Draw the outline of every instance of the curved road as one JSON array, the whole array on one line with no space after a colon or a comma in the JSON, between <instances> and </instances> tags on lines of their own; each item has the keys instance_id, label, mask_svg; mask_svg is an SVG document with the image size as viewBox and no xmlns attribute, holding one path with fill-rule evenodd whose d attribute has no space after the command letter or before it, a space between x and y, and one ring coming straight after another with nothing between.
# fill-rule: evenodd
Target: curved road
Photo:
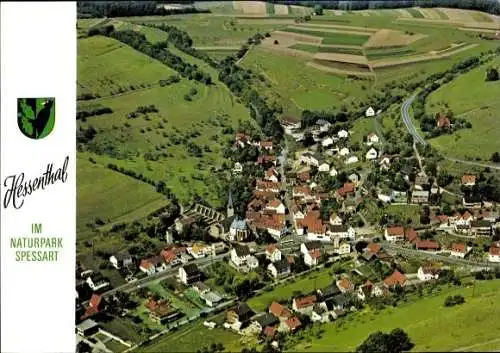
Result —
<instances>
[{"instance_id":1,"label":"curved road","mask_svg":"<svg viewBox=\"0 0 500 353\"><path fill-rule=\"evenodd\" d=\"M423 137L419 135L414 124L409 114L409 109L412 103L416 97L418 93L414 93L411 97L404 101L401 107L401 116L410 134L413 136L415 143L420 143L426 146L428 143ZM495 169L500 171L500 165L489 164L470 161L453 157L450 157L443 155L444 158L450 161L465 164L487 168Z\"/></svg>"}]
</instances>

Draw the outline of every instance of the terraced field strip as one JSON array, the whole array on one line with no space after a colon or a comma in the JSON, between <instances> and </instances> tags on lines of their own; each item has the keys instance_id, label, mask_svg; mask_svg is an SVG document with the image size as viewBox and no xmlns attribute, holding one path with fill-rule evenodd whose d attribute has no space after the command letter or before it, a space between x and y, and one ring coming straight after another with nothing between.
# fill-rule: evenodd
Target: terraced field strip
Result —
<instances>
[{"instance_id":1,"label":"terraced field strip","mask_svg":"<svg viewBox=\"0 0 500 353\"><path fill-rule=\"evenodd\" d=\"M267 13L267 7L265 2L261 1L233 1L233 8L238 11L240 11L246 14L251 14L266 15Z\"/></svg>"},{"instance_id":2,"label":"terraced field strip","mask_svg":"<svg viewBox=\"0 0 500 353\"><path fill-rule=\"evenodd\" d=\"M236 51L240 49L240 47L238 46L197 46L196 49L206 51L214 51L221 50L223 51L236 50Z\"/></svg>"},{"instance_id":3,"label":"terraced field strip","mask_svg":"<svg viewBox=\"0 0 500 353\"><path fill-rule=\"evenodd\" d=\"M368 65L335 61L329 60L313 59L313 61L307 63L306 65L319 69L323 71L346 75L373 75Z\"/></svg>"},{"instance_id":4,"label":"terraced field strip","mask_svg":"<svg viewBox=\"0 0 500 353\"><path fill-rule=\"evenodd\" d=\"M286 44L281 42L283 41L297 41L311 43L315 43L319 44L322 42L322 38L317 36L313 36L313 35L301 33L282 31L276 31L272 33L272 36L273 42L276 38L280 44ZM263 41L266 42L266 40Z\"/></svg>"},{"instance_id":5,"label":"terraced field strip","mask_svg":"<svg viewBox=\"0 0 500 353\"><path fill-rule=\"evenodd\" d=\"M298 24L294 27L317 28L326 28L342 30L364 32L373 33L378 31L380 29L355 26L343 25L326 24L314 23L310 23L306 24Z\"/></svg>"},{"instance_id":6,"label":"terraced field strip","mask_svg":"<svg viewBox=\"0 0 500 353\"><path fill-rule=\"evenodd\" d=\"M343 29L325 28L323 27L319 28L315 28L304 26L300 26L296 25L298 26L291 26L286 29L295 29L305 31L309 31L314 33L325 34L334 33L349 34L368 37L373 33L371 32L356 30Z\"/></svg>"},{"instance_id":7,"label":"terraced field strip","mask_svg":"<svg viewBox=\"0 0 500 353\"><path fill-rule=\"evenodd\" d=\"M412 8L407 8L406 11L410 13L410 15L414 18L424 18L424 17L423 13L418 10L420 9Z\"/></svg>"},{"instance_id":8,"label":"terraced field strip","mask_svg":"<svg viewBox=\"0 0 500 353\"><path fill-rule=\"evenodd\" d=\"M490 33L495 34L497 31L498 30L490 29L466 27L461 27L458 29L465 31L477 32L482 33Z\"/></svg>"},{"instance_id":9,"label":"terraced field strip","mask_svg":"<svg viewBox=\"0 0 500 353\"><path fill-rule=\"evenodd\" d=\"M313 45L305 43L296 43L288 48L305 51L313 53L337 53L342 54L359 55L363 55L362 47L352 47L336 46L330 45L332 46L322 45Z\"/></svg>"},{"instance_id":10,"label":"terraced field strip","mask_svg":"<svg viewBox=\"0 0 500 353\"><path fill-rule=\"evenodd\" d=\"M438 8L434 8L434 11L438 14L440 19L444 20L448 20L449 19L447 15L440 9Z\"/></svg>"},{"instance_id":11,"label":"terraced field strip","mask_svg":"<svg viewBox=\"0 0 500 353\"><path fill-rule=\"evenodd\" d=\"M288 28L284 30L295 33L296 33L316 36L322 38L322 44L339 44L358 45L362 45L368 40L369 36L365 35L355 34L349 33L333 32L311 31L302 29L292 28Z\"/></svg>"},{"instance_id":12,"label":"terraced field strip","mask_svg":"<svg viewBox=\"0 0 500 353\"><path fill-rule=\"evenodd\" d=\"M432 54L440 55L444 53L446 53L450 51L453 51L461 47L463 47L467 45L468 44L464 42L462 43L453 43L449 46L443 49L429 52Z\"/></svg>"},{"instance_id":13,"label":"terraced field strip","mask_svg":"<svg viewBox=\"0 0 500 353\"><path fill-rule=\"evenodd\" d=\"M392 57L412 55L412 54L417 53L413 49L406 47L396 47L398 48L377 49L365 50L365 56L370 60L374 60Z\"/></svg>"},{"instance_id":14,"label":"terraced field strip","mask_svg":"<svg viewBox=\"0 0 500 353\"><path fill-rule=\"evenodd\" d=\"M322 60L332 61L336 61L346 63L362 64L367 65L368 61L365 56L357 55L344 54L334 53L316 53L315 55L315 59Z\"/></svg>"},{"instance_id":15,"label":"terraced field strip","mask_svg":"<svg viewBox=\"0 0 500 353\"><path fill-rule=\"evenodd\" d=\"M435 11L434 9L428 8L419 8L418 10L422 13L425 18L432 19L443 19L440 15L440 14ZM447 19L446 16L444 19Z\"/></svg>"},{"instance_id":16,"label":"terraced field strip","mask_svg":"<svg viewBox=\"0 0 500 353\"><path fill-rule=\"evenodd\" d=\"M369 48L391 47L398 46L406 46L426 37L428 36L424 34L416 34L410 35L403 32L394 30L382 29L373 34L370 38L364 45L364 47Z\"/></svg>"},{"instance_id":17,"label":"terraced field strip","mask_svg":"<svg viewBox=\"0 0 500 353\"><path fill-rule=\"evenodd\" d=\"M473 48L479 44L469 44L456 49L452 50L439 54L431 55L433 54L422 55L410 57L404 59L388 60L384 60L376 61L372 62L372 67L376 69L377 68L395 66L403 65L412 63L435 60L446 57L451 56L459 52Z\"/></svg>"}]
</instances>

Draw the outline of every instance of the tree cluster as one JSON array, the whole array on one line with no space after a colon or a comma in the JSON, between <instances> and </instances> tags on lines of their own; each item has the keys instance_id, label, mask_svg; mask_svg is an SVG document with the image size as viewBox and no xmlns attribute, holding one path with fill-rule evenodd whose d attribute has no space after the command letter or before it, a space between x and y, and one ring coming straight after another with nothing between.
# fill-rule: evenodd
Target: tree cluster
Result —
<instances>
[{"instance_id":1,"label":"tree cluster","mask_svg":"<svg viewBox=\"0 0 500 353\"><path fill-rule=\"evenodd\" d=\"M82 110L78 111L76 115L76 119L79 120L86 121L86 117L96 116L105 114L109 114L114 113L112 109L108 107L98 107L88 110Z\"/></svg>"},{"instance_id":2,"label":"tree cluster","mask_svg":"<svg viewBox=\"0 0 500 353\"><path fill-rule=\"evenodd\" d=\"M399 328L397 328L388 333L384 333L379 331L371 334L361 345L356 348L356 353L371 353L375 352L396 353L400 353L410 351L414 347L413 343L406 332Z\"/></svg>"},{"instance_id":3,"label":"tree cluster","mask_svg":"<svg viewBox=\"0 0 500 353\"><path fill-rule=\"evenodd\" d=\"M78 18L92 18L115 17L123 17L154 16L152 15L162 16L178 14L199 13L204 13L211 12L207 9L199 9L193 6L171 9L167 9L162 6L158 6L158 1L77 1L77 12Z\"/></svg>"},{"instance_id":4,"label":"tree cluster","mask_svg":"<svg viewBox=\"0 0 500 353\"><path fill-rule=\"evenodd\" d=\"M498 81L499 79L499 73L498 69L493 67L489 67L486 72L486 81Z\"/></svg>"},{"instance_id":5,"label":"tree cluster","mask_svg":"<svg viewBox=\"0 0 500 353\"><path fill-rule=\"evenodd\" d=\"M465 303L465 298L461 295L456 295L452 296L447 296L444 303L445 307L453 307L451 306L459 305Z\"/></svg>"}]
</instances>

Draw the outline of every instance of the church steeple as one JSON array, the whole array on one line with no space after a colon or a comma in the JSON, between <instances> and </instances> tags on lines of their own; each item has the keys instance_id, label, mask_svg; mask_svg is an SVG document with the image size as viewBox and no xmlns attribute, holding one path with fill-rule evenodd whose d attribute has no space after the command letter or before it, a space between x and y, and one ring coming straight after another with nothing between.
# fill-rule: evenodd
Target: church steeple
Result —
<instances>
[{"instance_id":1,"label":"church steeple","mask_svg":"<svg viewBox=\"0 0 500 353\"><path fill-rule=\"evenodd\" d=\"M227 210L227 216L228 218L233 216L234 214L233 202L232 195L231 191L229 191L228 199Z\"/></svg>"}]
</instances>

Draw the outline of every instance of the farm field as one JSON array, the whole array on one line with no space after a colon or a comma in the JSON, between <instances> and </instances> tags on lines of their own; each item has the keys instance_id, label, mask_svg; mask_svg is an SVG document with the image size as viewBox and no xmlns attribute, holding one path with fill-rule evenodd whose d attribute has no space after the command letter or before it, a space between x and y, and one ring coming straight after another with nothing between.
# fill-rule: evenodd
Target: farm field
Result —
<instances>
[{"instance_id":1,"label":"farm field","mask_svg":"<svg viewBox=\"0 0 500 353\"><path fill-rule=\"evenodd\" d=\"M80 241L86 239L87 235L92 233L87 226L88 223L94 223L97 218L100 218L103 222L107 223L126 220L131 221L144 215L152 212L168 203L163 196L155 191L153 186L134 179L130 177L111 170L99 164L94 164L83 158L78 158L77 165L78 183L77 187L78 191L77 195L78 213L77 230ZM115 200L111 204L107 201L111 199Z\"/></svg>"},{"instance_id":2,"label":"farm field","mask_svg":"<svg viewBox=\"0 0 500 353\"><path fill-rule=\"evenodd\" d=\"M360 34L336 32L331 32L301 28L289 27L283 30L290 32L307 35L319 37L323 38L322 44L347 45L363 45L368 39L370 35Z\"/></svg>"},{"instance_id":3,"label":"farm field","mask_svg":"<svg viewBox=\"0 0 500 353\"><path fill-rule=\"evenodd\" d=\"M265 292L248 300L248 304L254 311L258 312L265 311L268 306L274 301L286 300L292 296L294 291L298 291L304 294L310 293L316 289L325 287L333 283L333 276L330 269L325 268L307 275L292 282L287 282L286 284L277 286L268 292Z\"/></svg>"},{"instance_id":4,"label":"farm field","mask_svg":"<svg viewBox=\"0 0 500 353\"><path fill-rule=\"evenodd\" d=\"M78 40L78 95L86 93L90 93L94 95L105 96L119 93L121 90L126 91L130 90L131 86L135 89L143 88L150 85L157 84L160 78L165 78L175 73L172 69L153 59L114 39L101 36L96 36Z\"/></svg>"},{"instance_id":5,"label":"farm field","mask_svg":"<svg viewBox=\"0 0 500 353\"><path fill-rule=\"evenodd\" d=\"M371 333L378 330L387 332L395 328L403 328L415 344L414 351L449 351L468 347L478 343L477 349L484 345L498 349L500 346L496 332L500 329L499 322L495 319L500 313L500 309L495 303L500 299L500 280L484 281L476 281L475 296L472 296L473 291L472 287L464 288L445 288L437 295L402 304L395 308L386 309L378 314L368 310L363 311L357 314L352 318L325 325L325 330L323 338L314 340L309 344L302 343L290 349L290 351L314 351L318 352L347 351L352 351ZM466 302L462 305L449 308L443 306L445 298L449 295L464 295ZM471 321L475 323L472 327Z\"/></svg>"},{"instance_id":6,"label":"farm field","mask_svg":"<svg viewBox=\"0 0 500 353\"><path fill-rule=\"evenodd\" d=\"M500 142L498 138L500 131L496 126L500 105L498 98L500 94L500 81L485 82L486 68L490 66L500 67L500 58L496 57L493 61L471 71L444 85L430 95L426 101L426 111L430 113L451 109L455 115L466 119L472 123L472 129L459 130L451 135L444 135L430 140L432 145L445 154L458 157L475 159L477 157L487 161L493 152L500 151ZM474 86L474 95L470 94L470 88ZM481 139L476 138L481 135Z\"/></svg>"}]
</instances>

